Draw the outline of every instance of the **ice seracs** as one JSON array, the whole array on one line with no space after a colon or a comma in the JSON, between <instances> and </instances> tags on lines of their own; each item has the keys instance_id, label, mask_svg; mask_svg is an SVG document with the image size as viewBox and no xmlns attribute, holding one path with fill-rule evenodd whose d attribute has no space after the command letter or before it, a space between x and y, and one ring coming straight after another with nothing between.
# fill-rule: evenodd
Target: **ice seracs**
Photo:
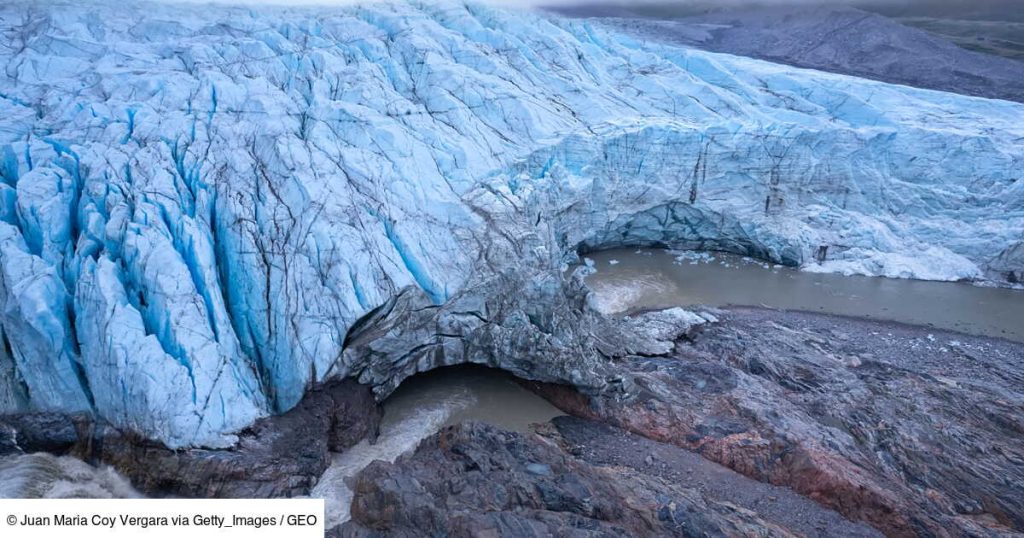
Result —
<instances>
[{"instance_id":1,"label":"ice seracs","mask_svg":"<svg viewBox=\"0 0 1024 538\"><path fill-rule=\"evenodd\" d=\"M256 417L292 408L314 381L352 374L384 388L439 361L486 360L471 353L455 354L457 336L501 317L537 328L537 341L564 346L539 304L502 310L489 297L548 297L559 287L560 269L578 246L647 245L725 249L781 263L911 277L1009 279L1019 268L1024 212L1024 106L866 81L638 40L595 25L460 3L376 3L363 6L300 8L53 3L7 2L0 10L7 47L0 49L0 314L8 357L0 361L0 400L9 408L86 410L172 446L224 446ZM432 354L396 347L373 352L392 363L374 366L343 352L352 324L405 289L421 290L420 310L455 305L422 337ZM576 383L592 374L582 368L540 366L520 373ZM511 272L534 279L525 287Z\"/></svg>"}]
</instances>

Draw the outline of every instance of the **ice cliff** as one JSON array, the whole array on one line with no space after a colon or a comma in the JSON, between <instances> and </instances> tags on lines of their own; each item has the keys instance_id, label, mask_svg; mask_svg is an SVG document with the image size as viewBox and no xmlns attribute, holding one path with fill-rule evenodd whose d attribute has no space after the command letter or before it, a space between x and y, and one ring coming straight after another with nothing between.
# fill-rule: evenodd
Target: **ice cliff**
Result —
<instances>
[{"instance_id":1,"label":"ice cliff","mask_svg":"<svg viewBox=\"0 0 1024 538\"><path fill-rule=\"evenodd\" d=\"M409 373L441 363L483 360L453 342L498 316L506 323L480 339L528 349L505 360L522 375L575 382L589 375L573 361L545 299L562 287L560 267L580 248L654 244L731 250L808 268L936 279L1016 279L1024 268L1024 105L902 87L642 41L599 26L468 4L388 3L338 8L177 7L168 5L7 2L0 7L0 321L0 405L6 410L93 411L113 423L174 446L225 446L254 418L293 407L312 382L346 374L387 388ZM430 325L397 327L423 339L410 349L359 343L365 315L382 320L411 289L410 311L438 311ZM491 298L531 298L514 309L500 310ZM527 351L537 341L567 355L562 357ZM536 328L529 338L508 328L515 323ZM346 352L356 342L365 353Z\"/></svg>"}]
</instances>

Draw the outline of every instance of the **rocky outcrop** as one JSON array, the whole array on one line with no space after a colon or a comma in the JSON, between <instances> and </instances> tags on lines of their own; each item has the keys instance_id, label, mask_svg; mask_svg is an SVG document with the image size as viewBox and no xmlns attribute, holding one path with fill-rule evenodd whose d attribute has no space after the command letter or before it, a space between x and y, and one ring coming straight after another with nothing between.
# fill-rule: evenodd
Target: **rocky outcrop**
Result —
<instances>
[{"instance_id":1,"label":"rocky outcrop","mask_svg":"<svg viewBox=\"0 0 1024 538\"><path fill-rule=\"evenodd\" d=\"M1020 285L1024 284L1024 240L1011 245L994 258L989 265L991 271L1006 281L1013 284Z\"/></svg>"},{"instance_id":2,"label":"rocky outcrop","mask_svg":"<svg viewBox=\"0 0 1024 538\"><path fill-rule=\"evenodd\" d=\"M0 415L0 431L6 431L15 452L22 453L47 452L54 454L65 454L74 449L81 442L88 437L95 420L87 414L70 415L51 413L26 413L24 414Z\"/></svg>"},{"instance_id":3,"label":"rocky outcrop","mask_svg":"<svg viewBox=\"0 0 1024 538\"><path fill-rule=\"evenodd\" d=\"M715 314L722 322L704 326L704 331L678 341L671 353L630 357L619 364L638 389L635 398L614 400L584 395L564 386L538 385L534 388L571 414L604 420L645 436L685 447L757 480L786 486L855 520L866 522L892 536L937 535L970 536L1024 531L1024 496L1017 484L1024 482L1024 449L1019 441L1024 428L1024 344L889 323L803 313L752 309L729 309Z\"/></svg>"},{"instance_id":4,"label":"rocky outcrop","mask_svg":"<svg viewBox=\"0 0 1024 538\"><path fill-rule=\"evenodd\" d=\"M669 443L656 441L606 424L569 416L560 416L552 420L552 427L542 430L543 434L556 442L573 457L614 473L623 467L653 479L657 478L698 492L708 501L731 504L754 513L760 518L800 536L811 538L843 538L879 537L883 535L868 525L855 523L786 487L756 481L709 460L694 452Z\"/></svg>"},{"instance_id":5,"label":"rocky outcrop","mask_svg":"<svg viewBox=\"0 0 1024 538\"><path fill-rule=\"evenodd\" d=\"M32 414L0 416L0 436L5 430L13 433L16 451L71 454L87 461L111 465L131 481L134 487L150 496L219 497L246 498L287 497L307 494L329 464L330 452L342 451L363 439L376 437L381 411L368 387L346 379L312 390L297 407L282 415L258 420L253 426L240 433L238 444L230 449L201 449L173 450L129 432L122 432L105 423L94 421L91 417L48 414Z\"/></svg>"},{"instance_id":6,"label":"rocky outcrop","mask_svg":"<svg viewBox=\"0 0 1024 538\"><path fill-rule=\"evenodd\" d=\"M699 536L703 535L792 536L786 530L758 518L754 513L724 502L710 502L684 484L674 484L625 469L615 470L595 467L562 451L554 442L535 436L503 431L484 424L466 423L447 428L420 443L416 451L392 464L376 461L355 477L352 519L330 534L334 536L519 536Z\"/></svg>"},{"instance_id":7,"label":"rocky outcrop","mask_svg":"<svg viewBox=\"0 0 1024 538\"><path fill-rule=\"evenodd\" d=\"M567 279L557 273L529 268L546 267L548 262L529 261L518 268L494 266L494 278L482 285L485 289L457 295L444 305L433 305L419 290L407 289L358 322L349 333L342 363L363 383L373 386L379 397L385 397L410 375L439 367L467 363L479 364L502 369L524 379L567 383L588 394L602 392L613 398L627 393L626 381L607 362L607 357L620 356L667 340L651 334L655 327L639 332L629 330L588 307L581 273ZM706 321L685 312L679 319L667 315L666 324L685 327ZM516 289L516 294L501 293L506 289ZM505 254L495 243L498 257Z\"/></svg>"}]
</instances>

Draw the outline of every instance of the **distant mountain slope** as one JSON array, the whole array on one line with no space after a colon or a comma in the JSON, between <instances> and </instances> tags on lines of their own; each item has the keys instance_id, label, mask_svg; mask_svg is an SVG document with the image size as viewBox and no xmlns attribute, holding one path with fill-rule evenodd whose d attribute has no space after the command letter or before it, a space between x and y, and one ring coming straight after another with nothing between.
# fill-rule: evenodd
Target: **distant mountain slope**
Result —
<instances>
[{"instance_id":1,"label":"distant mountain slope","mask_svg":"<svg viewBox=\"0 0 1024 538\"><path fill-rule=\"evenodd\" d=\"M927 17L898 18L900 23L927 31L950 41L963 48L988 54L1024 61L1024 22L932 18Z\"/></svg>"},{"instance_id":2,"label":"distant mountain slope","mask_svg":"<svg viewBox=\"0 0 1024 538\"><path fill-rule=\"evenodd\" d=\"M911 0L894 1L890 0L855 0L850 4L856 7L897 19L912 17L925 17L946 20L977 21L998 21L1024 23L1024 10L1020 0Z\"/></svg>"},{"instance_id":3,"label":"distant mountain slope","mask_svg":"<svg viewBox=\"0 0 1024 538\"><path fill-rule=\"evenodd\" d=\"M848 7L771 7L734 9L668 20L600 17L601 21L647 38L664 40L716 52L722 52L893 83L976 96L1024 102L1024 62L970 51L919 29L906 26L884 16ZM610 12L609 8L596 13Z\"/></svg>"}]
</instances>

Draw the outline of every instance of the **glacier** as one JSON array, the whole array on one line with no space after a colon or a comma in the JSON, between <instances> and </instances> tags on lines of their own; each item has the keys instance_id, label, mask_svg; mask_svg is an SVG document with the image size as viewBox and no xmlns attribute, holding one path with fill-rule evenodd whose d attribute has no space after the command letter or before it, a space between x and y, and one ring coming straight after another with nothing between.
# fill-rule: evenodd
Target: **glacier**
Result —
<instances>
[{"instance_id":1,"label":"glacier","mask_svg":"<svg viewBox=\"0 0 1024 538\"><path fill-rule=\"evenodd\" d=\"M582 349L558 334L558 311L575 307L564 272L581 251L620 246L660 246L731 251L807 269L916 278L1016 283L1024 274L1024 105L893 85L639 39L598 24L459 2L389 2L339 7L246 7L18 0L1 5L0 97L0 413L36 410L91 413L171 447L226 447L256 418L291 409L312 384L334 377L354 376L385 394L411 373L454 362L490 362L530 378L601 388L611 382L572 355ZM360 335L370 331L392 336L368 345ZM471 333L492 350L460 344ZM503 356L512 344L523 353Z\"/></svg>"}]
</instances>

